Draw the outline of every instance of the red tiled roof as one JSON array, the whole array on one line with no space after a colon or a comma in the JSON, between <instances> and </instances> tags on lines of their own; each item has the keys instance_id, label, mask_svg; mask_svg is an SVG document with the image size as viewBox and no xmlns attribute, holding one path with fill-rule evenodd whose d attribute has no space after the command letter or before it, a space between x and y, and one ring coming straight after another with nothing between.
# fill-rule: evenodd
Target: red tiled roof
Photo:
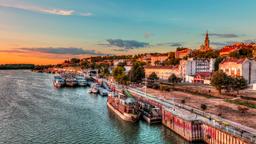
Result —
<instances>
[{"instance_id":1,"label":"red tiled roof","mask_svg":"<svg viewBox=\"0 0 256 144\"><path fill-rule=\"evenodd\" d=\"M255 44L253 43L245 44L247 43L235 43L224 47L219 51L222 52L231 52L238 49L245 48L251 48L255 47Z\"/></svg>"},{"instance_id":2,"label":"red tiled roof","mask_svg":"<svg viewBox=\"0 0 256 144\"><path fill-rule=\"evenodd\" d=\"M212 73L213 72L198 72L194 75L196 76L200 76L202 78L206 78L211 77Z\"/></svg>"},{"instance_id":3,"label":"red tiled roof","mask_svg":"<svg viewBox=\"0 0 256 144\"><path fill-rule=\"evenodd\" d=\"M238 63L236 64L241 64L247 59L245 58L239 58L241 59L233 58L228 58L224 60L220 63L223 64L229 62Z\"/></svg>"},{"instance_id":4,"label":"red tiled roof","mask_svg":"<svg viewBox=\"0 0 256 144\"><path fill-rule=\"evenodd\" d=\"M222 52L230 52L234 51L238 49L237 47L235 47L227 46L223 48L219 51Z\"/></svg>"},{"instance_id":5,"label":"red tiled roof","mask_svg":"<svg viewBox=\"0 0 256 144\"><path fill-rule=\"evenodd\" d=\"M189 48L185 48L185 49L177 51L175 52L180 53L187 53L191 50Z\"/></svg>"}]
</instances>

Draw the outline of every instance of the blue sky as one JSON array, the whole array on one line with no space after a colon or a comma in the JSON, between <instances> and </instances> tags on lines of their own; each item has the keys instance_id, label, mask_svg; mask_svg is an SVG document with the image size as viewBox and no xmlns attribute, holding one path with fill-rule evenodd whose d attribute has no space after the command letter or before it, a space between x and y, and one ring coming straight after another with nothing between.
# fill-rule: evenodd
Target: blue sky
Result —
<instances>
[{"instance_id":1,"label":"blue sky","mask_svg":"<svg viewBox=\"0 0 256 144\"><path fill-rule=\"evenodd\" d=\"M79 48L87 50L93 50L97 53L102 54L122 54L144 52L164 52L172 50L179 46L194 48L198 48L203 41L203 34L208 30L210 34L210 39L214 48L218 48L227 43L239 41L256 40L256 18L256 0L157 0L35 0L0 0L0 31L2 34L0 37L0 50L27 48L70 48ZM106 41L111 39L113 43ZM118 42L124 45L117 44Z\"/></svg>"}]
</instances>

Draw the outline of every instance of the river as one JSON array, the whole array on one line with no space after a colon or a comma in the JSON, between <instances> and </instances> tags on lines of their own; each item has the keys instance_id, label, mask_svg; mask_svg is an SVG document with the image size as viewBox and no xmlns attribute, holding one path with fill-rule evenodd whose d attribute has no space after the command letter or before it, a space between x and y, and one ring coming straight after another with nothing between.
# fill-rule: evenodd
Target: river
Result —
<instances>
[{"instance_id":1,"label":"river","mask_svg":"<svg viewBox=\"0 0 256 144\"><path fill-rule=\"evenodd\" d=\"M25 70L14 71L10 70L7 71L0 71L0 144L46 144L51 143L78 144L82 143L87 144L131 144L144 143L159 144L163 143L178 144L187 144L187 142L165 127L160 124L158 125L149 125L143 121L136 123L132 123L126 122L117 117L112 111L108 110L106 103L106 97L88 94L88 88L67 88L57 89L52 86L52 74L35 73Z\"/></svg>"}]
</instances>

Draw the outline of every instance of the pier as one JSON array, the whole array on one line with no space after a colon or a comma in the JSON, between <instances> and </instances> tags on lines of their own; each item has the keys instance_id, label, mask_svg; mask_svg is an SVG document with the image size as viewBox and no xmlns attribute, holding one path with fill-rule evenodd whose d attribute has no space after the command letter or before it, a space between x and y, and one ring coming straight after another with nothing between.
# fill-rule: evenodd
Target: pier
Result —
<instances>
[{"instance_id":1,"label":"pier","mask_svg":"<svg viewBox=\"0 0 256 144\"><path fill-rule=\"evenodd\" d=\"M217 144L215 143L224 144L252 144L256 143L256 130L245 126L238 123L227 120L222 118L185 105L174 102L175 101L168 100L151 95L144 92L135 88L130 87L126 87L129 92L135 97L139 100L161 108L162 112L162 124L169 128L181 136L185 139L189 141L203 141L210 144Z\"/></svg>"}]
</instances>

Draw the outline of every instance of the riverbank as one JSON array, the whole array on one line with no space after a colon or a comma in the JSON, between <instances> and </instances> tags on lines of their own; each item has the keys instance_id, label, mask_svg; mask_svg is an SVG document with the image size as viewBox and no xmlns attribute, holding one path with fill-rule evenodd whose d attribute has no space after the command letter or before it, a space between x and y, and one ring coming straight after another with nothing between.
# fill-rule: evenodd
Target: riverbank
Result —
<instances>
[{"instance_id":1,"label":"riverbank","mask_svg":"<svg viewBox=\"0 0 256 144\"><path fill-rule=\"evenodd\" d=\"M35 65L33 64L1 64L0 66L0 70L30 70L34 69Z\"/></svg>"},{"instance_id":2,"label":"riverbank","mask_svg":"<svg viewBox=\"0 0 256 144\"><path fill-rule=\"evenodd\" d=\"M209 113L205 113L204 111L190 107L186 105L177 103L173 99L172 101L164 98L149 94L146 94L142 91L135 88L129 87L128 90L138 99L144 102L160 107L163 111L162 110L163 119L162 123L186 139L190 141L198 140L202 140L208 143L221 143L230 144L239 143L243 144L254 143L256 142L255 136L256 130L238 123L213 115ZM165 112L166 109L169 112Z\"/></svg>"},{"instance_id":3,"label":"riverbank","mask_svg":"<svg viewBox=\"0 0 256 144\"><path fill-rule=\"evenodd\" d=\"M82 143L86 144L97 143L114 143L118 144L133 143L162 143L189 144L188 142L167 128L161 125L149 125L143 121L136 123L131 123L123 121L111 111L107 107L107 98L96 95L92 95L88 93L88 88L70 88L56 89L52 84L53 75L41 73L34 73L28 70L24 71L0 71L0 143L23 144L46 143L62 143L66 144L75 143Z\"/></svg>"},{"instance_id":4,"label":"riverbank","mask_svg":"<svg viewBox=\"0 0 256 144\"><path fill-rule=\"evenodd\" d=\"M173 100L178 103L184 104L198 109L201 109L201 104L205 104L207 107L205 111L205 112L220 116L226 119L228 119L242 124L246 126L251 127L256 129L256 120L255 122L256 116L256 109L252 108L248 108L250 109L245 113L241 113L238 109L238 105L227 102L226 102L224 98L223 99L219 98L209 98L195 95L188 93L178 91L174 91L166 92L158 90L150 89L148 87L147 92L149 93L156 96L165 98L165 99L173 101ZM140 89L143 90L145 89Z\"/></svg>"}]
</instances>

